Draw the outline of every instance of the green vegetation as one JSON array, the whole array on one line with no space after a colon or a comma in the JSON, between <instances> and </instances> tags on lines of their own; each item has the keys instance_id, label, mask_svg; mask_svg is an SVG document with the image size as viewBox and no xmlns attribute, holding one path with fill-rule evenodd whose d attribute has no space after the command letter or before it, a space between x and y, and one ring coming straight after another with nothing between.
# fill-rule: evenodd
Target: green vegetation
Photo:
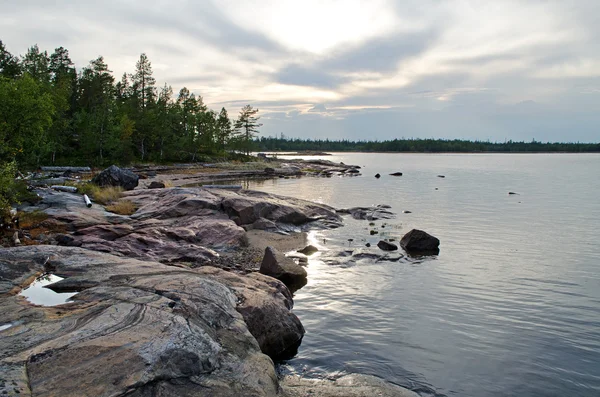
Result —
<instances>
[{"instance_id":1,"label":"green vegetation","mask_svg":"<svg viewBox=\"0 0 600 397\"><path fill-rule=\"evenodd\" d=\"M0 177L4 178L0 187L0 211L4 211L15 198L9 194L17 165L21 169L54 164L104 166L111 164L127 164L135 161L148 162L191 162L217 158L239 159L242 154L232 152L238 150L247 153L253 148L253 138L259 128L257 111L249 105L243 108L238 120L230 120L226 109L222 108L219 113L207 108L201 96L197 96L184 87L175 99L171 87L166 85L158 90L153 74L151 63L146 54L141 54L132 74L124 74L117 83L102 55L93 60L81 70L76 70L67 50L62 47L56 48L51 55L34 45L22 57L12 56L0 40Z\"/></svg>"},{"instance_id":2,"label":"green vegetation","mask_svg":"<svg viewBox=\"0 0 600 397\"><path fill-rule=\"evenodd\" d=\"M75 70L67 49L59 47L50 55L36 45L30 48L24 56L16 57L9 53L0 40L0 159L5 162L16 160L19 166L36 167L43 164L57 164L101 166L112 164L127 164L134 161L149 162L191 162L210 157L228 157L230 150L250 152L258 126L257 110L248 105L243 108L237 120L230 120L225 107L218 112L207 108L201 96L197 96L184 87L175 98L171 87L166 85L158 90L153 74L151 63L146 54L141 54L132 74L125 73L118 82L101 55L79 71Z\"/></svg>"},{"instance_id":3,"label":"green vegetation","mask_svg":"<svg viewBox=\"0 0 600 397\"><path fill-rule=\"evenodd\" d=\"M328 151L343 152L347 151L362 152L408 152L431 153L456 153L467 152L476 153L480 152L495 153L551 153L566 152L571 153L600 152L600 143L543 143L534 140L530 142L518 142L508 141L503 143L479 141L430 139L398 139L383 141L368 141L292 139L266 137L262 137L254 143L262 151Z\"/></svg>"}]
</instances>

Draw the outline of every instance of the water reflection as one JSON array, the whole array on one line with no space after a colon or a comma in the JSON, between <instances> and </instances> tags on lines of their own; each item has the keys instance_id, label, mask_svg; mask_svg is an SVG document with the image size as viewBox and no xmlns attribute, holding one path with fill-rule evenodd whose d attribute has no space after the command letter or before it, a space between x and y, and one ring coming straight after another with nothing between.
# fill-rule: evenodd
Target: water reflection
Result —
<instances>
[{"instance_id":1,"label":"water reflection","mask_svg":"<svg viewBox=\"0 0 600 397\"><path fill-rule=\"evenodd\" d=\"M600 155L462 155L340 154L327 159L366 166L360 178L303 178L299 180L277 180L249 188L320 202L340 208L390 204L398 219L371 224L346 217L344 228L313 233L311 242L322 251L308 262L308 284L296 293L294 309L307 330L298 356L287 363L290 371L324 377L341 371L370 373L429 395L441 394L480 397L505 396L600 396L600 253L598 249L600 209L600 173L589 172L600 168ZM402 258L398 262L361 260L350 266L330 265L323 260L334 251L359 249L369 243L373 246L382 238L397 240L413 228L427 231L441 240L440 257ZM403 171L403 178L387 177L390 171ZM520 192L521 196L508 196L509 191ZM371 176L380 172L380 180Z\"/></svg>"},{"instance_id":2,"label":"water reflection","mask_svg":"<svg viewBox=\"0 0 600 397\"><path fill-rule=\"evenodd\" d=\"M38 277L26 288L21 291L19 295L24 297L31 303L35 305L46 306L54 306L67 303L68 299L75 295L77 293L58 293L48 288L44 287L64 279L53 274L45 273Z\"/></svg>"}]
</instances>

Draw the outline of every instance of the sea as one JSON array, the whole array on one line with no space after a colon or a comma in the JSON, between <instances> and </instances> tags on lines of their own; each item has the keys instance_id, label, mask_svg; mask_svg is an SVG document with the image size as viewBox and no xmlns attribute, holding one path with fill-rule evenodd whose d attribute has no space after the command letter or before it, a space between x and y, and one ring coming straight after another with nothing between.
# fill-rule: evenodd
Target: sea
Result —
<instances>
[{"instance_id":1,"label":"sea","mask_svg":"<svg viewBox=\"0 0 600 397\"><path fill-rule=\"evenodd\" d=\"M600 396L600 154L425 154L335 153L317 158L361 166L359 177L307 177L248 182L248 188L305 199L339 208L386 204L396 215L395 219L368 221L345 216L343 228L309 232L309 241L321 250L307 264L308 284L296 293L294 310L307 331L297 355L280 366L281 371L309 377L330 378L349 373L371 374L413 390L422 396L456 396L477 397L500 396ZM376 252L379 239L398 240L411 229L421 229L441 240L439 256L405 257L396 262L367 260L343 264L322 260L333 252L361 250ZM395 172L402 172L403 176L390 176Z\"/></svg>"}]
</instances>

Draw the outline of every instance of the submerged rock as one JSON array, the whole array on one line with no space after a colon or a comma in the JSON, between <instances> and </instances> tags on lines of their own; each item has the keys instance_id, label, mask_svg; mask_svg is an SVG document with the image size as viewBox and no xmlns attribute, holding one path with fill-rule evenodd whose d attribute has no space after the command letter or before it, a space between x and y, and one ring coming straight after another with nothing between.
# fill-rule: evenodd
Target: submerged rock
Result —
<instances>
[{"instance_id":1,"label":"submerged rock","mask_svg":"<svg viewBox=\"0 0 600 397\"><path fill-rule=\"evenodd\" d=\"M439 247L440 241L435 237L421 230L413 229L401 238L400 244L408 253L428 254L435 254L439 253Z\"/></svg>"},{"instance_id":2,"label":"submerged rock","mask_svg":"<svg viewBox=\"0 0 600 397\"><path fill-rule=\"evenodd\" d=\"M260 267L260 273L273 277L281 281L293 292L307 284L307 274L306 270L291 259L286 257L282 254L272 247L267 247Z\"/></svg>"},{"instance_id":3,"label":"submerged rock","mask_svg":"<svg viewBox=\"0 0 600 397\"><path fill-rule=\"evenodd\" d=\"M396 246L396 245L383 240L380 240L377 245L379 248L385 251L393 251L398 250L398 246Z\"/></svg>"},{"instance_id":4,"label":"submerged rock","mask_svg":"<svg viewBox=\"0 0 600 397\"><path fill-rule=\"evenodd\" d=\"M402 387L388 383L381 379L373 376L354 374L349 374L334 380L324 379L308 379L295 376L289 376L284 378L281 383L284 397L303 397L308 396L331 397L364 397L368 396L391 397L418 397L418 394Z\"/></svg>"},{"instance_id":5,"label":"submerged rock","mask_svg":"<svg viewBox=\"0 0 600 397\"><path fill-rule=\"evenodd\" d=\"M314 253L319 251L318 248L312 245L308 245L302 249L297 251L298 252L307 255L311 255Z\"/></svg>"},{"instance_id":6,"label":"submerged rock","mask_svg":"<svg viewBox=\"0 0 600 397\"><path fill-rule=\"evenodd\" d=\"M373 207L356 207L345 209L341 209L337 210L338 213L345 214L350 214L354 219L363 220L368 220L370 221L382 219L391 219L395 217L394 213L388 210L390 206L381 205Z\"/></svg>"},{"instance_id":7,"label":"submerged rock","mask_svg":"<svg viewBox=\"0 0 600 397\"><path fill-rule=\"evenodd\" d=\"M114 165L112 165L93 178L92 182L100 186L119 186L126 190L133 190L138 184L139 176L130 171L121 169Z\"/></svg>"}]
</instances>

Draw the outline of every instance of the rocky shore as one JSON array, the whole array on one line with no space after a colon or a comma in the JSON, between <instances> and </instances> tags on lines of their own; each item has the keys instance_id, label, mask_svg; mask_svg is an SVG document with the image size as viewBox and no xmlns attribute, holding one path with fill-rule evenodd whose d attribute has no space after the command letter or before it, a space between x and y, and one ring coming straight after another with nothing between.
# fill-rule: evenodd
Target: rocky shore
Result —
<instances>
[{"instance_id":1,"label":"rocky shore","mask_svg":"<svg viewBox=\"0 0 600 397\"><path fill-rule=\"evenodd\" d=\"M41 212L49 216L39 223L44 232L36 234L35 245L0 249L0 395L41 396L305 396L415 396L412 392L372 377L351 375L335 380L310 380L293 377L278 378L273 362L293 356L302 340L304 328L293 311L292 287L285 277L265 275L260 267L267 246L283 252L305 246L305 231L313 228L334 228L342 225L342 218L334 208L301 200L253 191L173 187L160 189L145 189L143 184L123 197L134 203L137 211L131 216L113 214L98 204L86 209L79 194L40 189L41 203L22 207L23 211ZM54 306L33 305L20 293L36 279L49 274L63 279L46 287L58 293L76 293L66 303Z\"/></svg>"}]
</instances>

